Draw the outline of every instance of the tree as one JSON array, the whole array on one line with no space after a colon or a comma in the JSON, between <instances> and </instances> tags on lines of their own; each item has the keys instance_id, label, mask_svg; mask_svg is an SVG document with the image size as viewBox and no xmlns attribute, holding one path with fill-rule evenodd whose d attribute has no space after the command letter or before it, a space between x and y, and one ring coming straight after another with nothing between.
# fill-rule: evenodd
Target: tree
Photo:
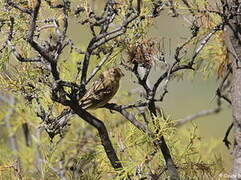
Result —
<instances>
[{"instance_id":1,"label":"tree","mask_svg":"<svg viewBox=\"0 0 241 180\"><path fill-rule=\"evenodd\" d=\"M2 112L7 131L20 128L16 124L12 125L10 119L14 109L20 115L32 120L22 120L19 124L22 128L26 146L36 150L35 167L38 172L36 177L55 178L92 179L107 176L112 178L131 179L155 179L164 178L164 173L172 179L185 179L194 177L207 178L213 177L223 168L215 169L210 162L199 161L197 156L192 156L196 152L195 142L199 139L194 128L194 133L189 134L189 142L177 145L177 128L181 125L198 117L220 112L223 101L230 103L233 110L235 138L233 172L236 179L240 173L240 164L239 160L240 146L239 107L240 103L239 70L239 1L221 1L214 4L210 1L147 1L138 0L120 1L108 0L104 3L104 7L99 11L94 7L95 1L74 2L65 0L59 1L24 0L18 1L6 0L0 4L1 11L0 28L3 41L0 48L2 69L1 78L3 89L11 91L14 95L9 97L1 96L8 105L8 114ZM177 122L169 118L159 105L168 93L169 82L176 78L181 78L189 72L194 73L201 72L218 76L222 80L216 91L217 108L202 111ZM99 110L92 112L84 110L79 102L84 95L89 85L101 70L105 69L110 65L115 66L122 66L126 74L132 74L136 78L138 86L137 91L140 96L124 96L123 104L117 103L109 103ZM172 59L166 59L164 50L159 47L161 43L148 37L147 32L157 17L168 12L174 18L181 17L188 22L191 32L185 41L176 48ZM25 172L17 138L15 134L20 132L13 132L9 139L12 143L10 147L14 153L17 165L1 166L3 168L13 168L20 180L31 172ZM95 138L94 132L86 123L90 125L98 132L98 137L110 164L116 173L108 176L108 168L103 173L100 167L104 167L99 149L94 147L99 140ZM127 129L106 123L104 119L117 119L116 111L131 123ZM85 30L92 36L86 43L71 38L74 32L73 27L74 23L79 25L74 28L84 27L86 29L78 29L80 36L85 36L80 32ZM41 141L43 130L48 134L53 147L45 151L43 147L45 143ZM82 144L76 140L73 148L64 147L64 143L69 143L75 136L84 141L91 139L92 143ZM123 143L121 132L125 132L130 139ZM159 67L156 71L159 77L155 80L151 73L155 71L155 66ZM125 100L133 98L136 102L126 105ZM79 117L85 122L81 130L77 128L80 124ZM227 138L229 130L224 140L228 148L230 144ZM232 100L229 99L229 90L232 86ZM111 132L114 138L109 135L111 127L117 132ZM125 160L134 162L125 166ZM33 140L31 135L34 128L35 134ZM31 124L39 124L41 118L41 125L37 127ZM129 147L125 147L127 142L132 142ZM86 150L80 150L83 146L87 146ZM136 148L140 148L139 157ZM27 102L29 108L24 108ZM195 50L192 54L188 50ZM184 152L177 152L183 148ZM66 148L72 153L67 153ZM100 117L99 111L103 112ZM143 153L147 151L144 158Z\"/></svg>"},{"instance_id":2,"label":"tree","mask_svg":"<svg viewBox=\"0 0 241 180\"><path fill-rule=\"evenodd\" d=\"M232 90L231 94L232 100L231 99L232 105L233 118L234 134L234 145L233 160L234 158L233 165L233 169L232 173L235 175L234 179L239 179L241 174L240 165L241 164L240 159L241 148L240 143L240 134L241 130L240 125L239 125L241 121L240 116L240 81L240 70L239 65L241 49L240 48L240 32L238 32L238 31L240 24L240 18L239 11L240 1L229 1L225 2L222 2L223 8L223 20L226 26L225 27L225 41L228 51L229 58L232 65Z\"/></svg>"}]
</instances>

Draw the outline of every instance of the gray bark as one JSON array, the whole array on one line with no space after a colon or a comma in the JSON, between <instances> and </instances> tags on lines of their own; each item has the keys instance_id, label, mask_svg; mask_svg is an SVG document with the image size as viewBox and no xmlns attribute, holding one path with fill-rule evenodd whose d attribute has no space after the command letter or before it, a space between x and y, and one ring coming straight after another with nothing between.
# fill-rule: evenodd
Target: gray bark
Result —
<instances>
[{"instance_id":1,"label":"gray bark","mask_svg":"<svg viewBox=\"0 0 241 180\"><path fill-rule=\"evenodd\" d=\"M232 71L233 71L231 99L232 103L232 109L234 133L234 140L233 159L233 163L232 172L230 178L233 179L241 179L241 44L240 25L240 19L239 15L237 15L239 8L235 5L236 3L240 4L240 1L234 1L234 0L228 2L229 7L231 7L229 14L237 14L228 20L228 25L226 25L225 30L225 41L228 51L228 55L230 60L232 64Z\"/></svg>"}]
</instances>

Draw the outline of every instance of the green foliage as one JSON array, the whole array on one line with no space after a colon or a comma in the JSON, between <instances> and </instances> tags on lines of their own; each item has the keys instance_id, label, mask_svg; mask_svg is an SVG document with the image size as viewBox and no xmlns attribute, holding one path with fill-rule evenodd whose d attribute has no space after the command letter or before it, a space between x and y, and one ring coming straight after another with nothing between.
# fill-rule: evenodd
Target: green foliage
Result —
<instances>
[{"instance_id":1,"label":"green foliage","mask_svg":"<svg viewBox=\"0 0 241 180\"><path fill-rule=\"evenodd\" d=\"M217 140L204 143L198 133L195 125L190 129L181 131L176 129L174 120L161 114L154 119L149 115L146 123L136 110L130 110L135 116L138 121L148 126L154 137L142 132L118 114L104 109L99 109L91 112L106 124L110 137L118 156L124 167L121 172L114 171L107 157L96 131L82 120L75 116L71 118L70 125L61 137L55 137L52 142L44 130L39 138L38 132L42 122L36 115L40 105L46 110L51 109L50 117L56 117L65 107L52 101L49 84L52 80L45 67L40 66L29 63L19 63L10 56L11 52L9 48L5 48L0 60L0 85L4 90L14 94L16 99L16 104L12 107L7 104L1 105L0 114L0 125L4 124L4 118L10 109L14 109L14 113L9 120L11 127L10 131L1 131L0 148L0 179L15 179L21 176L25 179L59 179L58 171L62 168L66 170L65 175L70 179L76 178L85 180L114 179L120 179L130 177L137 180L148 175L160 174L160 180L169 177L165 167L165 161L161 152L152 142L164 136L182 179L210 179L217 176L224 168L222 159L219 155L211 156L212 152L218 144ZM153 24L153 20L149 18L141 19L138 24L133 23L124 35L105 44L102 48L108 52L114 44L115 49L108 61L101 70L120 64L121 55L125 56L126 50L138 44L142 44L145 40L148 28ZM220 64L226 61L226 53L221 40L221 32L207 45L197 59L196 67L207 77L214 71L219 71ZM83 61L84 55L73 50L67 57L61 56L58 68L62 79L67 81L78 82L80 77L79 71L80 65ZM17 40L12 43L19 49L22 56L29 57L35 53L30 48L22 39L27 33L29 17L21 14L21 18L16 18L15 35ZM203 22L206 26L201 29L197 37L192 41L192 45L196 45L220 20L216 15L203 16ZM32 143L30 147L26 146L22 128L23 123L28 123L32 136ZM113 100L122 104L127 104L135 96L129 97L126 90L118 93ZM105 55L103 53L98 56L91 56L88 74L97 66ZM14 133L18 138L18 152L12 152L8 145L8 140ZM112 24L120 23L128 8L126 4L118 4L120 9L119 16ZM43 3L46 12L58 18L61 26L62 12L51 9ZM193 10L204 8L208 5L206 1L191 1ZM145 0L143 4L141 17L151 13L149 1ZM8 11L0 11L0 16L5 17L18 15L17 10L13 10L11 15ZM17 156L21 161L22 171L17 173L14 164ZM43 29L46 37L54 33L53 29ZM45 19L44 12L40 13L39 23ZM42 169L37 169L37 160L41 161ZM25 1L31 8L35 1ZM189 57L185 56L180 63L185 63ZM82 49L86 49L86 45L78 45ZM180 4L176 4L178 8L183 8ZM0 2L0 8L4 4ZM69 13L73 18L73 12ZM178 76L181 80L183 75ZM87 0L85 5L87 9ZM7 32L7 29L2 29Z\"/></svg>"},{"instance_id":2,"label":"green foliage","mask_svg":"<svg viewBox=\"0 0 241 180\"><path fill-rule=\"evenodd\" d=\"M195 24L198 28L197 36L193 39L189 43L186 48L194 49L192 53L188 52L184 57L183 55L181 62L185 64L187 62L191 59L196 52L194 51L201 47L201 41L210 34L215 26L222 22L222 17L218 14L219 10L218 5L214 5L212 2L203 0L193 1L187 1L190 6L189 8L181 1L177 1L176 6L179 10L182 10L184 16L188 12L192 11L193 15L196 17ZM225 70L227 63L228 65L227 50L224 41L224 33L221 29L221 31L217 32L212 36L208 42L206 42L204 47L196 57L194 67L195 71L190 71L191 77L192 77L196 74L200 74L206 79L212 76L223 77ZM183 73L179 73L181 78Z\"/></svg>"},{"instance_id":3,"label":"green foliage","mask_svg":"<svg viewBox=\"0 0 241 180\"><path fill-rule=\"evenodd\" d=\"M17 154L21 159L23 169L22 176L27 179L28 178L38 179L40 177L50 179L58 179L58 176L53 169L58 169L60 161L63 160L63 165L66 169L66 174L69 179L75 178L73 172L78 170L80 174L80 179L121 179L121 177L133 176L133 179L137 179L150 173L162 173L160 177L163 178L169 176L165 170L165 162L161 153L153 144L155 138L151 138L115 113L110 115L108 110L101 109L92 112L98 117L103 120L107 127L111 140L124 167L123 173L114 172L107 158L104 150L96 131L77 117L72 118L71 123L63 138L57 137L50 142L47 134L43 131L40 140L35 133L39 125L39 121L31 110L24 109L20 102L16 104L17 108L16 112L18 115L11 118L12 125L19 137L22 137L21 124L25 120L21 118L27 117L33 133L33 143L31 147L26 147L23 137L18 140L19 146L19 151ZM220 155L211 156L212 152L221 141L204 142L198 134L197 127L194 125L190 128L181 131L175 128L175 122L170 118L165 118L161 115L153 120L148 116L148 125L150 129L155 135L156 139L164 134L174 160L182 178L186 179L211 178L217 176L221 171L224 172L223 160ZM7 137L2 140L0 148L1 159L0 160L0 168L3 169L2 177L8 177L8 173L14 180L15 176L12 170L4 167L13 165L15 160L13 154L7 152L11 151L5 146ZM36 173L35 158L39 150L42 155L43 167L42 172ZM143 122L141 116L136 116L138 121ZM135 174L139 171L139 175Z\"/></svg>"},{"instance_id":4,"label":"green foliage","mask_svg":"<svg viewBox=\"0 0 241 180\"><path fill-rule=\"evenodd\" d=\"M224 73L224 69L221 69L227 64L228 64L227 52L226 48L224 44L223 37L223 32L221 32L216 34L212 41L210 41L208 45L204 47L203 51L198 58L197 65L199 67L199 71L203 74L205 78L209 78L210 76L217 75L218 77L222 77Z\"/></svg>"}]
</instances>

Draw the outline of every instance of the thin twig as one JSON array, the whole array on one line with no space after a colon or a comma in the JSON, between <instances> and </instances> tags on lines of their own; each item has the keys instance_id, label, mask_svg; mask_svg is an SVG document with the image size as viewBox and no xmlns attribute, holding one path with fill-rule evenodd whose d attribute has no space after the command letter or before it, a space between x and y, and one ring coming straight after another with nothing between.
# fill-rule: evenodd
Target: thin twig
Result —
<instances>
[{"instance_id":1,"label":"thin twig","mask_svg":"<svg viewBox=\"0 0 241 180\"><path fill-rule=\"evenodd\" d=\"M150 133L150 130L147 130L149 129L138 121L136 120L135 116L128 112L124 109L121 108L123 107L116 104L112 103L113 104L106 104L105 107L111 110L113 110L119 112L121 114L128 120L136 127L140 130L144 132L145 133Z\"/></svg>"},{"instance_id":2,"label":"thin twig","mask_svg":"<svg viewBox=\"0 0 241 180\"><path fill-rule=\"evenodd\" d=\"M231 144L231 143L228 139L228 137L230 133L230 131L231 131L233 127L233 123L231 123L231 124L228 128L225 134L225 136L223 140L224 143L229 150L231 148L229 147Z\"/></svg>"},{"instance_id":3,"label":"thin twig","mask_svg":"<svg viewBox=\"0 0 241 180\"><path fill-rule=\"evenodd\" d=\"M224 85L228 78L231 73L231 69L229 67L228 69L225 76L224 77L222 81L216 91L216 95L221 98L222 98L228 102L230 104L232 104L231 100L222 94L223 88L224 90Z\"/></svg>"},{"instance_id":4,"label":"thin twig","mask_svg":"<svg viewBox=\"0 0 241 180\"><path fill-rule=\"evenodd\" d=\"M12 1L13 0L7 0L7 4L10 6L15 7L13 8L17 9L22 12L27 14L31 15L31 10L20 6Z\"/></svg>"},{"instance_id":5,"label":"thin twig","mask_svg":"<svg viewBox=\"0 0 241 180\"><path fill-rule=\"evenodd\" d=\"M101 68L109 59L109 58L111 55L113 51L111 49L110 52L106 55L104 57L100 62L95 68L90 75L91 76L87 79L86 84L88 84L91 80Z\"/></svg>"},{"instance_id":6,"label":"thin twig","mask_svg":"<svg viewBox=\"0 0 241 180\"><path fill-rule=\"evenodd\" d=\"M200 44L196 50L195 51L192 57L190 62L188 63L192 66L193 65L196 58L200 53L201 51L205 46L214 34L219 31L222 30L223 26L223 23L221 23L217 25L211 30L211 32L206 35L202 40L200 43Z\"/></svg>"}]
</instances>

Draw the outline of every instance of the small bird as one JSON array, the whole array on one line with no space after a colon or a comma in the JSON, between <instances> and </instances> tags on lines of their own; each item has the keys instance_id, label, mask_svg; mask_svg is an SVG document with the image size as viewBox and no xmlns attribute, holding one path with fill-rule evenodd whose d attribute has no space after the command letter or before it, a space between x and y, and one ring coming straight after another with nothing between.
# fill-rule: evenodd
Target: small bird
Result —
<instances>
[{"instance_id":1,"label":"small bird","mask_svg":"<svg viewBox=\"0 0 241 180\"><path fill-rule=\"evenodd\" d=\"M120 68L109 68L101 74L97 80L93 82L93 83L84 96L81 98L80 103L83 109L96 109L102 107L110 101L117 92L119 88L119 84L120 80L124 75L121 70Z\"/></svg>"}]
</instances>

